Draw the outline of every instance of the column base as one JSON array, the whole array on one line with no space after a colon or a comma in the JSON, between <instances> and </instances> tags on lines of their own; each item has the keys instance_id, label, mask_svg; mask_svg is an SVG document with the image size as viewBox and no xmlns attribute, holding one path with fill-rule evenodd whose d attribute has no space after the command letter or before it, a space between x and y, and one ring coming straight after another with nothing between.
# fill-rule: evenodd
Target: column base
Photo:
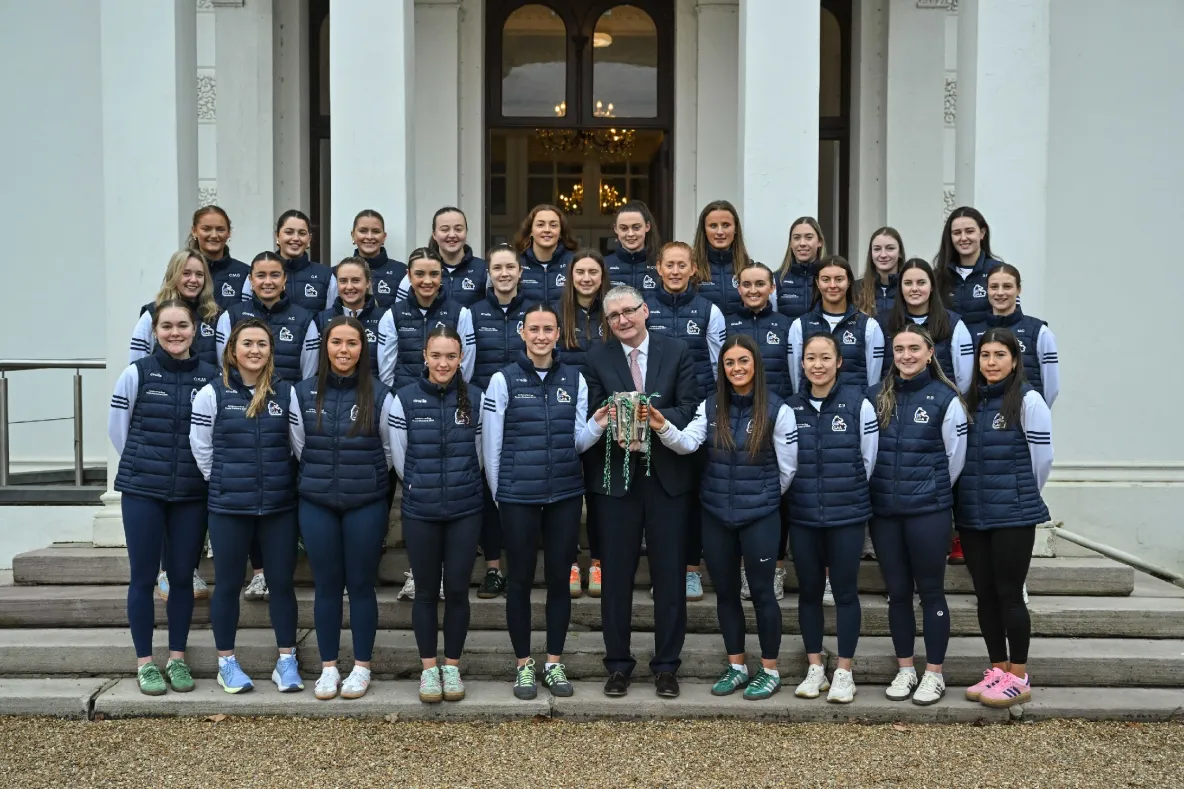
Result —
<instances>
[{"instance_id":1,"label":"column base","mask_svg":"<svg viewBox=\"0 0 1184 789\"><path fill-rule=\"evenodd\" d=\"M92 544L96 547L126 547L121 508L121 493L109 491L101 496L101 500L104 506L95 514L92 531Z\"/></svg>"}]
</instances>

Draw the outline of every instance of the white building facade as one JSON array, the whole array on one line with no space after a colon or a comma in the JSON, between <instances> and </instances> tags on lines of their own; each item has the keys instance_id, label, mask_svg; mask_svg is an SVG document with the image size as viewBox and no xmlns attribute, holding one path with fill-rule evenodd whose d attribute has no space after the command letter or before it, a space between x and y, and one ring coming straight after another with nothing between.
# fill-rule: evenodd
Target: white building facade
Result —
<instances>
[{"instance_id":1,"label":"white building facade","mask_svg":"<svg viewBox=\"0 0 1184 789\"><path fill-rule=\"evenodd\" d=\"M2 268L8 291L2 358L107 358L108 371L86 377L85 453L102 462L107 396L126 359L129 331L200 204L216 202L233 218L232 251L241 260L273 245L273 221L284 209L298 207L314 217L314 251L326 263L350 253L349 227L357 210L374 207L386 216L389 250L398 257L427 240L434 210L452 204L466 211L473 248L508 237L532 203L560 202L583 244L607 244L613 204L628 196L653 206L665 238L691 241L701 205L718 198L737 204L754 257L779 264L793 217L817 215L830 244L861 270L870 232L885 223L901 230L909 256L933 258L945 216L955 205L973 205L988 217L994 250L1024 273L1024 311L1049 321L1059 340L1063 387L1054 412L1057 463L1046 496L1056 518L1078 532L1166 567L1184 572L1184 541L1177 536L1176 513L1184 509L1184 427L1165 412L1184 384L1175 344L1184 327L1172 290L1174 260L1140 250L1169 224L1184 166L1174 149L1184 132L1174 35L1184 27L1184 5L1176 0L712 0L44 0L0 6L0 61L5 65L3 148L8 157L0 198L9 249ZM42 466L70 458L70 423L41 421L70 413L68 375L47 372L12 375L12 468ZM119 543L118 508L0 508L0 537L20 533L24 549L65 537ZM1105 320L1129 300L1138 311L1123 322Z\"/></svg>"}]
</instances>

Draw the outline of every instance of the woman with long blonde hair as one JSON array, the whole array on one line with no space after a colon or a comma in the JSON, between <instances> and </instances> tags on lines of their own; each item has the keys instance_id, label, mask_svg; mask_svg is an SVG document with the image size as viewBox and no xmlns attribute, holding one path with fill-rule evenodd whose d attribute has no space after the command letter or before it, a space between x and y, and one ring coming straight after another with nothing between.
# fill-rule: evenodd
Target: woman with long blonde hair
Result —
<instances>
[{"instance_id":1,"label":"woman with long blonde hair","mask_svg":"<svg viewBox=\"0 0 1184 789\"><path fill-rule=\"evenodd\" d=\"M218 367L215 328L220 310L215 298L213 282L207 262L202 255L190 249L181 249L170 257L159 289L153 301L143 306L129 345L129 363L148 356L156 345L152 327L155 309L166 301L179 300L188 304L198 318L199 324L192 348L194 355Z\"/></svg>"}]
</instances>

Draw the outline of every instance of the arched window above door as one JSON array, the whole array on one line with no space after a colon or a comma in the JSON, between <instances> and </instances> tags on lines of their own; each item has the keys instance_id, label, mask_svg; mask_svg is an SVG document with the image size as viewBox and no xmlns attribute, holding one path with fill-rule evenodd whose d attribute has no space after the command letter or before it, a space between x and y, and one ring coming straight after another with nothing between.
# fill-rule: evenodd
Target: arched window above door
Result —
<instances>
[{"instance_id":1,"label":"arched window above door","mask_svg":"<svg viewBox=\"0 0 1184 789\"><path fill-rule=\"evenodd\" d=\"M633 5L621 4L607 10L597 19L592 38L592 113L596 117L652 118L658 115L658 81L659 47L657 28L651 16L643 10Z\"/></svg>"},{"instance_id":2,"label":"arched window above door","mask_svg":"<svg viewBox=\"0 0 1184 789\"><path fill-rule=\"evenodd\" d=\"M501 86L502 90L501 113L508 117L564 117L566 113L568 42L567 25L553 9L541 4L530 4L521 7L509 14L502 28Z\"/></svg>"}]
</instances>

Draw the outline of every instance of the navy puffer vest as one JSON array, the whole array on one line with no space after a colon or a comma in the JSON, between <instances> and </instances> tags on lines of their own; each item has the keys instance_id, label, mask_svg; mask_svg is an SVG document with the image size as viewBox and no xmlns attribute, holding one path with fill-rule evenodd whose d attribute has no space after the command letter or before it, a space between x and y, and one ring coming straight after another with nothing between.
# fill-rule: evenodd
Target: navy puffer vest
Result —
<instances>
[{"instance_id":1,"label":"navy puffer vest","mask_svg":"<svg viewBox=\"0 0 1184 789\"><path fill-rule=\"evenodd\" d=\"M951 336L934 342L934 354L943 372L950 381L956 384L956 378L953 360L952 332L961 318L956 312L948 311ZM889 317L885 315L878 318L885 340L883 378L895 374L894 363L894 355L892 349L893 342L887 322ZM928 315L919 322L910 318L916 325L928 328Z\"/></svg>"},{"instance_id":2,"label":"navy puffer vest","mask_svg":"<svg viewBox=\"0 0 1184 789\"><path fill-rule=\"evenodd\" d=\"M245 263L231 257L229 248L224 248L223 257L217 260L207 260L214 287L214 297L219 306L223 310L243 300L243 289L249 279L250 267Z\"/></svg>"},{"instance_id":3,"label":"navy puffer vest","mask_svg":"<svg viewBox=\"0 0 1184 789\"><path fill-rule=\"evenodd\" d=\"M691 288L678 294L670 294L659 280L658 288L644 293L645 302L649 309L648 330L679 339L686 343L694 362L696 378L704 396L715 390L715 379L708 342L708 334L712 303Z\"/></svg>"},{"instance_id":4,"label":"navy puffer vest","mask_svg":"<svg viewBox=\"0 0 1184 789\"><path fill-rule=\"evenodd\" d=\"M361 310L355 317L361 324L365 331L372 371L378 369L379 324L384 311L374 297L370 297ZM332 306L317 314L315 321L323 343L327 327L332 320L345 314L341 296L337 296Z\"/></svg>"},{"instance_id":5,"label":"navy puffer vest","mask_svg":"<svg viewBox=\"0 0 1184 789\"><path fill-rule=\"evenodd\" d=\"M382 406L390 390L378 378L373 378L373 432L369 435L350 435L358 416L356 376L345 377L329 374L323 398L321 418L318 426L316 377L307 379L294 386L307 439L300 460L297 486L300 497L317 504L340 511L352 510L386 497L388 488L388 467L381 432L387 428L381 421Z\"/></svg>"},{"instance_id":6,"label":"navy puffer vest","mask_svg":"<svg viewBox=\"0 0 1184 789\"><path fill-rule=\"evenodd\" d=\"M792 320L796 320L810 310L814 292L815 263L803 264L795 260L786 273L775 275L777 306L778 311Z\"/></svg>"},{"instance_id":7,"label":"navy puffer vest","mask_svg":"<svg viewBox=\"0 0 1184 789\"><path fill-rule=\"evenodd\" d=\"M1042 498L1032 467L1027 437L1019 424L1008 424L1001 413L1004 393L1011 377L1004 381L979 388L979 402L969 424L966 464L955 488L955 522L960 529L985 529L1032 526L1049 520L1049 512ZM1024 393L1032 388L1025 384Z\"/></svg>"},{"instance_id":8,"label":"navy puffer vest","mask_svg":"<svg viewBox=\"0 0 1184 789\"><path fill-rule=\"evenodd\" d=\"M474 326L476 349L475 367L471 382L483 390L487 388L491 377L519 356L526 347L519 333L525 317L524 298L520 292L504 308L491 289L484 299L474 304L470 309Z\"/></svg>"},{"instance_id":9,"label":"navy puffer vest","mask_svg":"<svg viewBox=\"0 0 1184 789\"><path fill-rule=\"evenodd\" d=\"M418 380L424 368L424 350L428 336L432 330L440 326L449 326L455 330L462 306L446 298L440 293L426 310L421 306L413 293L409 299L397 301L390 310L397 339L397 353L394 371L394 391Z\"/></svg>"},{"instance_id":10,"label":"navy puffer vest","mask_svg":"<svg viewBox=\"0 0 1184 789\"><path fill-rule=\"evenodd\" d=\"M285 293L290 302L316 313L327 308L330 282L333 278L333 272L328 266L311 261L305 252L298 258L293 260L282 258L287 277Z\"/></svg>"},{"instance_id":11,"label":"navy puffer vest","mask_svg":"<svg viewBox=\"0 0 1184 789\"><path fill-rule=\"evenodd\" d=\"M441 291L446 298L467 307L484 298L488 282L486 261L474 256L470 247L466 245L463 259L456 267L444 266L442 274Z\"/></svg>"},{"instance_id":12,"label":"navy puffer vest","mask_svg":"<svg viewBox=\"0 0 1184 789\"><path fill-rule=\"evenodd\" d=\"M567 271L574 253L559 242L551 259L545 266L536 259L532 246L529 246L520 259L522 270L519 291L524 297L526 307L537 303L548 303L556 307L560 300L566 280Z\"/></svg>"},{"instance_id":13,"label":"navy puffer vest","mask_svg":"<svg viewBox=\"0 0 1184 789\"><path fill-rule=\"evenodd\" d=\"M397 394L404 411L408 439L403 479L404 489L402 512L403 516L423 520L449 520L481 512L483 508L483 482L476 444L482 397L481 389L466 387L468 405L467 414L460 411L457 390L457 373L445 388L428 381L426 372L418 381L399 390Z\"/></svg>"},{"instance_id":14,"label":"navy puffer vest","mask_svg":"<svg viewBox=\"0 0 1184 789\"><path fill-rule=\"evenodd\" d=\"M605 336L602 310L599 297L590 308L586 309L576 304L575 329L575 344L569 345L562 340L563 312L560 307L559 324L561 328L560 357L563 363L572 366L582 373L587 354L594 344L604 342Z\"/></svg>"},{"instance_id":15,"label":"navy puffer vest","mask_svg":"<svg viewBox=\"0 0 1184 789\"><path fill-rule=\"evenodd\" d=\"M788 492L789 518L792 525L816 528L846 526L865 523L872 513L868 481L861 452L861 410L864 388L853 386L834 386L817 413L809 400L809 388L793 397L789 402L795 413L798 430L798 464L795 477Z\"/></svg>"},{"instance_id":16,"label":"navy puffer vest","mask_svg":"<svg viewBox=\"0 0 1184 789\"><path fill-rule=\"evenodd\" d=\"M961 314L968 327L984 322L991 314L991 309L987 294L987 276L990 269L999 264L998 259L985 260L985 253L981 253L969 277L964 280L958 271L958 267L952 263L947 263L948 274L951 285L948 290L940 295L946 307Z\"/></svg>"},{"instance_id":17,"label":"navy puffer vest","mask_svg":"<svg viewBox=\"0 0 1184 789\"><path fill-rule=\"evenodd\" d=\"M523 353L517 362L502 369L508 389L497 491L498 502L537 505L548 504L583 495L584 487L580 458L575 449L575 424L580 376L575 368L555 362L543 378Z\"/></svg>"},{"instance_id":18,"label":"navy puffer vest","mask_svg":"<svg viewBox=\"0 0 1184 789\"><path fill-rule=\"evenodd\" d=\"M381 247L379 251L373 258L367 259L371 274L371 286L374 298L378 305L381 314L396 302L398 288L407 274L407 267L405 263L388 257L385 247ZM355 248L354 255L358 257L362 257L360 250Z\"/></svg>"},{"instance_id":19,"label":"navy puffer vest","mask_svg":"<svg viewBox=\"0 0 1184 789\"><path fill-rule=\"evenodd\" d=\"M645 295L659 287L660 279L653 264L648 260L647 252L644 247L636 252L631 252L618 245L615 251L604 259L610 281L613 286L628 285Z\"/></svg>"},{"instance_id":20,"label":"navy puffer vest","mask_svg":"<svg viewBox=\"0 0 1184 789\"><path fill-rule=\"evenodd\" d=\"M220 361L217 354L216 329L217 316L212 324L201 317L199 303L191 301L186 301L198 317L198 323L191 349L191 353L203 361L220 368ZM154 318L156 306L154 301L142 306L141 315L147 313Z\"/></svg>"},{"instance_id":21,"label":"navy puffer vest","mask_svg":"<svg viewBox=\"0 0 1184 789\"><path fill-rule=\"evenodd\" d=\"M738 281L734 271L734 257L731 250L717 250L711 247L707 251L708 264L712 280L700 283L698 293L719 307L725 319L745 308L737 289Z\"/></svg>"},{"instance_id":22,"label":"navy puffer vest","mask_svg":"<svg viewBox=\"0 0 1184 789\"><path fill-rule=\"evenodd\" d=\"M218 379L211 384L216 397L216 414L212 439L213 449L212 466L209 483L209 508L211 512L235 515L265 515L293 510L296 505L296 489L289 435L288 411L291 398L291 384L276 377L272 382L273 393L268 396L265 406L253 418L246 415L253 396L236 369L230 372L230 388Z\"/></svg>"},{"instance_id":23,"label":"navy puffer vest","mask_svg":"<svg viewBox=\"0 0 1184 789\"><path fill-rule=\"evenodd\" d=\"M953 496L949 478L949 467L942 432L942 424L950 403L957 397L950 387L935 379L926 370L910 380L896 378L894 383L896 406L887 426L880 427L877 459L870 484L873 512L880 517L914 516L951 509L953 505ZM878 384L867 393L874 406L882 385Z\"/></svg>"},{"instance_id":24,"label":"navy puffer vest","mask_svg":"<svg viewBox=\"0 0 1184 789\"><path fill-rule=\"evenodd\" d=\"M1019 345L1026 381L1030 385L1043 395L1043 381L1037 343L1040 331L1047 323L1035 317L1025 315L1018 306L1010 315L991 315L984 322L969 329L977 352L981 339L990 328L1006 328L1014 334Z\"/></svg>"},{"instance_id":25,"label":"navy puffer vest","mask_svg":"<svg viewBox=\"0 0 1184 789\"><path fill-rule=\"evenodd\" d=\"M747 308L741 312L726 319L728 337L738 334L748 335L755 341L760 351L768 389L783 399L789 397L793 392L790 368L790 355L789 332L792 322L790 318L773 310L771 304L766 304L765 308L756 313Z\"/></svg>"},{"instance_id":26,"label":"navy puffer vest","mask_svg":"<svg viewBox=\"0 0 1184 789\"><path fill-rule=\"evenodd\" d=\"M301 356L309 325L315 320L316 314L312 311L291 303L287 298L282 298L268 309L254 294L251 301L233 305L228 311L231 329L244 319L253 318L260 320L268 325L273 335L275 372L281 378L292 383L302 381Z\"/></svg>"},{"instance_id":27,"label":"navy puffer vest","mask_svg":"<svg viewBox=\"0 0 1184 789\"><path fill-rule=\"evenodd\" d=\"M705 401L705 412L708 422L704 445L707 450L707 461L701 479L700 496L703 507L729 526L739 527L778 511L781 499L779 467L772 440L772 429L783 401L771 393L767 407L770 437L753 459L746 445L752 430L754 399L753 395L740 395L732 391L730 397L728 417L735 448L730 451L717 447L717 401L714 393Z\"/></svg>"},{"instance_id":28,"label":"navy puffer vest","mask_svg":"<svg viewBox=\"0 0 1184 789\"><path fill-rule=\"evenodd\" d=\"M197 392L218 375L216 367L193 356L184 360L174 359L158 346L150 355L134 362L138 370L139 383L135 405L132 410L128 433L114 485L115 490L151 499L174 502L205 501L208 492L207 485L192 454L189 438L192 404Z\"/></svg>"},{"instance_id":29,"label":"navy puffer vest","mask_svg":"<svg viewBox=\"0 0 1184 789\"><path fill-rule=\"evenodd\" d=\"M843 361L838 372L837 386L857 386L865 390L868 385L868 373L866 353L866 335L868 316L849 304L843 317L832 331L820 305L801 317L803 350L808 339L818 334L831 334L836 340ZM799 390L809 390L810 384L803 370L798 370Z\"/></svg>"}]
</instances>

